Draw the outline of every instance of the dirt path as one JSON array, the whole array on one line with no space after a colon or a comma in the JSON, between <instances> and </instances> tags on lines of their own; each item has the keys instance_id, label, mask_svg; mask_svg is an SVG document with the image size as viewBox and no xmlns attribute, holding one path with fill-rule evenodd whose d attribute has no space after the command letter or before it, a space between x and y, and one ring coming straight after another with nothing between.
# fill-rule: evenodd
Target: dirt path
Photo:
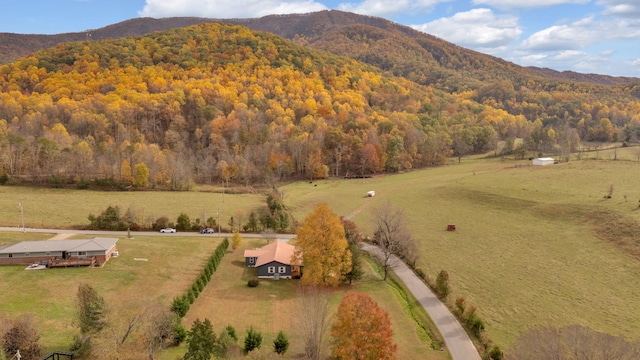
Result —
<instances>
[{"instance_id":1,"label":"dirt path","mask_svg":"<svg viewBox=\"0 0 640 360\"><path fill-rule=\"evenodd\" d=\"M448 309L410 268L397 258L393 257L392 261L396 264L393 269L394 273L399 277L426 311L437 327L444 339L447 348L450 353L453 360L481 360L481 357L469 337L453 314ZM363 244L363 250L378 256L381 254L379 248L368 244Z\"/></svg>"},{"instance_id":2,"label":"dirt path","mask_svg":"<svg viewBox=\"0 0 640 360\"><path fill-rule=\"evenodd\" d=\"M59 233L57 234L48 240L63 240L75 235L76 234L68 233Z\"/></svg>"}]
</instances>

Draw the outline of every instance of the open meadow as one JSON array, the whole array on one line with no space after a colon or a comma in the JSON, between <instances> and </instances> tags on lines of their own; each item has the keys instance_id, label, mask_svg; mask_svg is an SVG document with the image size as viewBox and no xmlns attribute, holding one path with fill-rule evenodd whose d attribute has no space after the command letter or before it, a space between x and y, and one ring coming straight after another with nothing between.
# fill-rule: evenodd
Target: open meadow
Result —
<instances>
[{"instance_id":1,"label":"open meadow","mask_svg":"<svg viewBox=\"0 0 640 360\"><path fill-rule=\"evenodd\" d=\"M388 204L402 208L420 248L419 266L433 279L441 269L448 270L453 291L450 300L463 295L469 304L478 305L480 317L486 321L488 336L507 349L523 331L532 326L582 324L595 330L636 339L640 337L640 267L640 189L637 185L640 178L640 164L637 160L637 148L599 151L599 160L582 160L542 167L532 167L529 160L467 159L441 167L370 179L332 180L290 184L282 188L288 205L301 217L320 203L326 202L340 215L351 216L365 234L372 235L372 215L376 208ZM449 223L457 224L456 232L444 231ZM365 196L370 189L376 191L375 198ZM583 159L596 156L595 152L583 154Z\"/></svg>"},{"instance_id":2,"label":"open meadow","mask_svg":"<svg viewBox=\"0 0 640 360\"><path fill-rule=\"evenodd\" d=\"M320 203L327 203L337 214L352 217L366 237L372 234L372 215L376 208L387 204L404 209L408 224L420 247L419 265L432 279L442 269L449 271L452 289L451 300L463 295L469 304L478 306L478 314L486 322L488 336L507 350L519 335L532 326L582 324L595 330L636 339L640 337L640 226L640 165L637 148L582 153L582 160L541 167L528 166L531 161L476 158L463 158L461 163L453 162L446 166L366 179L334 179L288 183L280 188L286 204L299 222ZM8 313L31 310L55 323L72 318L71 303L79 282L94 282L109 301L121 295L134 300L139 294L148 294L152 299L166 303L189 286L215 244L196 238L179 238L146 237L133 240L122 238L119 243L122 255L103 269L70 269L57 272L27 272L15 267L0 267L0 294L1 312ZM100 212L109 205L132 206L156 217L166 215L172 220L183 211L194 218L205 212L214 213L219 203L228 215L239 209L250 211L264 205L264 196L259 194L225 195L225 203L217 202L221 194L204 192L145 192L107 193L82 190L39 189L0 187L0 226L19 226L18 200L23 199L27 220L32 210L27 201L40 204L37 208L45 226L62 227L87 223L86 214ZM271 341L279 329L291 329L289 306L295 290L291 282L266 283L255 289L245 288L249 273L240 266L242 248L225 257L225 261L185 319L185 327L196 317L210 317L216 330L237 318L232 324L243 334L246 326L254 325L264 332L266 344ZM404 334L406 316L399 315L396 300L392 301L383 287L368 290L392 315L399 345L408 354L417 334ZM44 338L57 339L52 345L67 343L68 339L50 329ZM292 353L301 351L293 333ZM367 289L377 281L365 281L357 286ZM444 231L449 223L457 224L456 232ZM70 323L60 334L69 335L73 329ZM149 258L148 262L133 261L136 256ZM377 191L375 197L366 197L369 190ZM40 226L38 217L29 226ZM9 240L2 234L0 242ZM247 246L256 246L245 239ZM166 359L175 359L172 352Z\"/></svg>"}]
</instances>

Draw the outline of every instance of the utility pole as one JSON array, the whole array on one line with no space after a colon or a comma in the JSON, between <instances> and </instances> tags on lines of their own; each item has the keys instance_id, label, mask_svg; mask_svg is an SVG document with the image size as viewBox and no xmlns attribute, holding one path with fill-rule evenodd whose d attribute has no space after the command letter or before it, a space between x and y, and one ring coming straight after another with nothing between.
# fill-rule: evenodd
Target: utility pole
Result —
<instances>
[{"instance_id":1,"label":"utility pole","mask_svg":"<svg viewBox=\"0 0 640 360\"><path fill-rule=\"evenodd\" d=\"M25 225L24 220L24 214L22 202L22 199L19 200L19 204L21 215L21 219L23 231L23 233L26 233Z\"/></svg>"},{"instance_id":2,"label":"utility pole","mask_svg":"<svg viewBox=\"0 0 640 360\"><path fill-rule=\"evenodd\" d=\"M218 206L217 216L218 218L218 232L219 236L221 235L221 231L220 218L220 210Z\"/></svg>"}]
</instances>

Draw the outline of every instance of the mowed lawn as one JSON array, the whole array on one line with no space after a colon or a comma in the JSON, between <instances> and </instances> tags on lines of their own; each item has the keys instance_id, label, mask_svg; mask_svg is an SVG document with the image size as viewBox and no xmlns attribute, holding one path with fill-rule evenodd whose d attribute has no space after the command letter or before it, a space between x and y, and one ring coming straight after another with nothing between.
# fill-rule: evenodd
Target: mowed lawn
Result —
<instances>
[{"instance_id":1,"label":"mowed lawn","mask_svg":"<svg viewBox=\"0 0 640 360\"><path fill-rule=\"evenodd\" d=\"M74 303L78 286L82 283L90 284L104 297L109 307L115 310L126 308L136 308L141 309L150 304L163 304L170 306L172 299L185 291L200 273L202 268L219 243L215 237L137 237L132 239L120 238L117 244L120 256L111 260L102 268L76 268L24 271L25 266L0 266L0 316L14 318L23 314L32 314L42 332L41 344L45 346L45 351L67 349L71 343L74 334L78 334ZM0 244L11 242L12 237L19 241L25 239L22 233L2 233L0 237ZM26 234L33 240L44 234Z\"/></svg>"},{"instance_id":2,"label":"mowed lawn","mask_svg":"<svg viewBox=\"0 0 640 360\"><path fill-rule=\"evenodd\" d=\"M480 315L487 324L487 331L491 339L507 348L529 327L545 325L556 326L579 324L601 331L636 339L640 337L640 230L640 163L636 161L636 148L618 151L618 160L585 160L540 167L525 166L531 162L494 159L467 159L442 167L368 179L339 179L286 185L283 189L289 206L302 218L318 204L326 201L339 215L350 216L367 236L372 234L372 215L375 209L388 203L403 209L413 234L419 242L420 252L419 266L433 278L443 269L448 271L453 292L451 297L464 296L468 303L478 306ZM449 222L457 225L456 232L444 231ZM600 159L614 158L605 151L599 151ZM365 196L370 189L376 191L375 198ZM613 189L612 199L604 198Z\"/></svg>"},{"instance_id":3,"label":"mowed lawn","mask_svg":"<svg viewBox=\"0 0 640 360\"><path fill-rule=\"evenodd\" d=\"M183 322L186 328L190 327L194 320L207 318L211 320L215 331L219 333L228 323L236 329L241 345L247 330L251 326L263 334L263 346L272 349L274 340L279 331L284 331L290 340L290 347L285 358L299 358L304 352L304 338L298 331L296 320L301 312L298 290L299 280L260 280L260 285L255 288L247 287L247 281L257 276L257 269L244 267L243 249L261 247L267 243L263 239L244 239L243 247L227 254L206 288L191 307ZM354 290L366 292L385 310L390 314L395 341L398 345L398 359L448 359L448 353L431 349L428 342L422 341L416 328L416 324L404 310L398 298L393 291L370 266L367 262L362 261L366 274L361 282L326 290L331 301L330 314L327 320L327 328L333 322L335 313L342 297L347 291ZM328 335L324 345L324 355L328 356L330 352L330 340ZM174 359L177 351L167 351L166 360ZM183 349L179 354L183 354L187 349Z\"/></svg>"}]
</instances>

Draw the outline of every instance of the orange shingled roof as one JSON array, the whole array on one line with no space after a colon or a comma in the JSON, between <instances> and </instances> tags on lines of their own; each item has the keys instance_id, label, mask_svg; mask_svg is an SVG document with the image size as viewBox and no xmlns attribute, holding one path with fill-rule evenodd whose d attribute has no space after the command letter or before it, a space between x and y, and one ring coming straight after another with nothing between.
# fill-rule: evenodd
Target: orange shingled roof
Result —
<instances>
[{"instance_id":1,"label":"orange shingled roof","mask_svg":"<svg viewBox=\"0 0 640 360\"><path fill-rule=\"evenodd\" d=\"M284 264L291 265L291 259L295 252L295 248L294 246L284 242L276 241L259 249L245 250L244 257L258 257L255 266L257 267L268 263L274 261Z\"/></svg>"}]
</instances>

